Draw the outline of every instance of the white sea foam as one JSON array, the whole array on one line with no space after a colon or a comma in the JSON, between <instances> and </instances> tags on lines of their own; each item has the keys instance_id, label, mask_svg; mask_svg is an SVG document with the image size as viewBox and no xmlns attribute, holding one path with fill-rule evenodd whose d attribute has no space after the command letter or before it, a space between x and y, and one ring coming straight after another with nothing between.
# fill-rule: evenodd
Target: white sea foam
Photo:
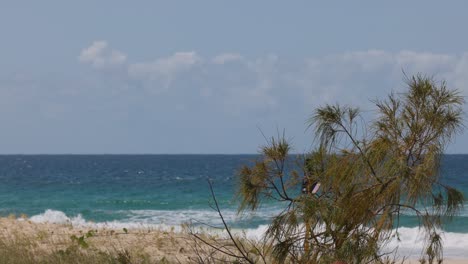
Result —
<instances>
[{"instance_id":1,"label":"white sea foam","mask_svg":"<svg viewBox=\"0 0 468 264\"><path fill-rule=\"evenodd\" d=\"M154 224L160 224L160 223L172 225L177 224L181 224L189 222L198 223L205 223L211 225L220 225L221 221L218 212L214 210L131 210L127 211L119 211L119 213L126 214L130 222L136 222ZM259 210L251 214L239 215L236 210L223 210L222 213L225 220L230 223L234 222L254 220L262 220L264 221L269 219L273 216L279 214L280 209L267 209Z\"/></svg>"},{"instance_id":2,"label":"white sea foam","mask_svg":"<svg viewBox=\"0 0 468 264\"><path fill-rule=\"evenodd\" d=\"M30 219L32 222L41 223L67 224L73 224L75 225L86 224L86 221L82 217L80 214L74 217L70 218L63 212L49 209L48 209L42 214L36 215L31 217Z\"/></svg>"},{"instance_id":3,"label":"white sea foam","mask_svg":"<svg viewBox=\"0 0 468 264\"><path fill-rule=\"evenodd\" d=\"M404 256L411 256L416 257L420 255L423 249L425 236L423 231L416 227L412 228L403 227L398 229L400 240L394 238L386 247L387 251L398 247L398 251L399 255ZM446 257L459 258L468 258L468 233L441 232L444 250L444 254Z\"/></svg>"},{"instance_id":4,"label":"white sea foam","mask_svg":"<svg viewBox=\"0 0 468 264\"><path fill-rule=\"evenodd\" d=\"M211 224L219 224L219 217L215 211L193 210L164 211L162 210L133 210L127 212L129 217L121 221L95 222L87 221L79 214L76 216L71 217L60 211L48 209L44 213L30 217L31 222L43 223L70 224L77 227L106 228L119 229L126 228L130 229L137 228L143 228L163 230L168 230L173 229L177 231L181 230L181 224L193 219ZM410 228L402 227L398 229L400 241L396 238L386 245L384 251L390 251L398 247L398 256L418 257L421 253L424 245L424 234L418 227ZM444 256L452 258L468 258L468 233L442 232L444 251ZM237 233L242 233L251 239L259 239L264 235L268 227L267 225L260 225L256 228L240 229L232 229ZM234 221L240 217L233 211L226 211L225 218L229 221ZM268 216L266 209L261 215L256 215L261 218ZM218 234L221 231L213 231Z\"/></svg>"},{"instance_id":5,"label":"white sea foam","mask_svg":"<svg viewBox=\"0 0 468 264\"><path fill-rule=\"evenodd\" d=\"M174 225L139 222L126 221L116 221L96 222L88 221L83 218L81 214L73 217L69 217L61 211L48 209L42 214L36 215L31 217L30 221L37 223L69 224L75 227L105 228L114 229L120 229L124 228L133 229L145 228L165 230L173 229L175 228L176 230L180 229L180 225Z\"/></svg>"}]
</instances>

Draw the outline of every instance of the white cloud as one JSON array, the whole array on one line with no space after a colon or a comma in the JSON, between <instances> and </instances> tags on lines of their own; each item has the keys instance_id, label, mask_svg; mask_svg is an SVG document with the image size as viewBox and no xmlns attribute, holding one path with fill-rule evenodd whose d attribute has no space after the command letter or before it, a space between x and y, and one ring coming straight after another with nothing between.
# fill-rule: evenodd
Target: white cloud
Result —
<instances>
[{"instance_id":1,"label":"white cloud","mask_svg":"<svg viewBox=\"0 0 468 264\"><path fill-rule=\"evenodd\" d=\"M236 53L223 53L206 60L194 51L184 52L177 52L167 57L158 58L152 61L145 61L126 65L124 74L127 81L124 85L136 85L153 94L166 93L176 95L185 94L195 91L200 100L210 100L229 110L242 111L275 109L293 103L296 108L310 109L320 104L338 102L363 106L370 106L369 100L384 96L392 90L400 91L405 88L402 71L409 75L420 73L432 75L437 79L446 79L450 87L457 88L466 94L468 90L468 53L460 55L409 51L390 52L372 49L365 51L349 52L296 60L280 58L273 54L262 57L249 58ZM111 65L118 65L126 63L126 56L121 52L110 49L106 41L96 41L89 47L83 50L79 57L80 61L89 63L96 68L105 68ZM227 67L222 66L232 62L241 62L232 64ZM186 104L186 109L191 108Z\"/></svg>"},{"instance_id":2,"label":"white cloud","mask_svg":"<svg viewBox=\"0 0 468 264\"><path fill-rule=\"evenodd\" d=\"M193 51L189 52L178 52L169 57L165 58L158 59L153 62L145 63L147 62L141 63L131 64L128 69L129 74L135 77L148 76L153 77L168 76L172 76L178 72L188 70L197 63L201 62L201 58Z\"/></svg>"},{"instance_id":3,"label":"white cloud","mask_svg":"<svg viewBox=\"0 0 468 264\"><path fill-rule=\"evenodd\" d=\"M224 64L229 62L238 61L242 60L243 58L240 54L234 53L224 53L216 56L212 59L212 63L217 64Z\"/></svg>"},{"instance_id":4,"label":"white cloud","mask_svg":"<svg viewBox=\"0 0 468 264\"><path fill-rule=\"evenodd\" d=\"M439 54L424 52L420 53L411 51L402 51L394 55L397 65L408 71L415 71L423 73L429 73L438 75L444 73L448 71L452 71L454 66L459 58L452 55L443 54Z\"/></svg>"},{"instance_id":5,"label":"white cloud","mask_svg":"<svg viewBox=\"0 0 468 264\"><path fill-rule=\"evenodd\" d=\"M440 54L436 53L408 51L390 52L379 50L369 50L331 55L318 58L307 59L303 69L292 73L294 78L290 78L292 83L295 83L303 89L307 105L315 105L323 103L345 102L345 103L369 106L369 99L383 96L392 90L401 91L405 88L403 72L410 76L419 73L431 76L438 80L445 79L450 87L462 90L468 86L468 78L465 77L468 72L468 55Z\"/></svg>"},{"instance_id":6,"label":"white cloud","mask_svg":"<svg viewBox=\"0 0 468 264\"><path fill-rule=\"evenodd\" d=\"M85 63L90 63L93 67L98 68L102 68L111 67L124 64L127 58L125 54L117 50L111 49L108 47L108 43L105 41L94 41L89 47L82 50L78 58L80 62Z\"/></svg>"},{"instance_id":7,"label":"white cloud","mask_svg":"<svg viewBox=\"0 0 468 264\"><path fill-rule=\"evenodd\" d=\"M280 69L278 63L279 59L277 55L271 54L264 58L258 59L254 61L247 64L248 68L253 72L256 73L256 82L253 86L253 88L248 91L248 95L254 99L256 99L256 104L261 103L266 106L273 107L277 105L277 99L272 94L272 90L277 86L280 81L275 78L281 75Z\"/></svg>"},{"instance_id":8,"label":"white cloud","mask_svg":"<svg viewBox=\"0 0 468 264\"><path fill-rule=\"evenodd\" d=\"M175 52L172 56L165 58L159 58L152 62L145 62L132 64L128 66L128 74L132 79L140 81L146 90L157 93L168 90L178 74L188 71L202 61L201 57L197 55L195 51L189 52Z\"/></svg>"},{"instance_id":9,"label":"white cloud","mask_svg":"<svg viewBox=\"0 0 468 264\"><path fill-rule=\"evenodd\" d=\"M468 96L468 52L463 54L459 60L457 60L456 65L453 71L454 72L449 73L448 76L448 80L453 80L453 84L464 96ZM449 85L452 83L448 83Z\"/></svg>"},{"instance_id":10,"label":"white cloud","mask_svg":"<svg viewBox=\"0 0 468 264\"><path fill-rule=\"evenodd\" d=\"M339 55L332 56L334 63L344 64L348 64L353 67L354 70L362 71L367 72L371 72L379 69L390 63L393 63L393 55L381 50L369 50L367 51L350 52Z\"/></svg>"}]
</instances>

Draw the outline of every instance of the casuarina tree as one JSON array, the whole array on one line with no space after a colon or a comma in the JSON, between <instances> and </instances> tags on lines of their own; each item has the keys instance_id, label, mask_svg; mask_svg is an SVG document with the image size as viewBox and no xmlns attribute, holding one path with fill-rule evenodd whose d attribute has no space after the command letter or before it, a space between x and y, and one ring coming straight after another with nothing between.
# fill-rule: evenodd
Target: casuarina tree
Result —
<instances>
[{"instance_id":1,"label":"casuarina tree","mask_svg":"<svg viewBox=\"0 0 468 264\"><path fill-rule=\"evenodd\" d=\"M272 247L271 256L276 262L313 263L331 263L339 261L346 263L358 263L381 262L389 252L385 246L391 239L397 239L401 216L410 214L416 217L425 236L425 243L422 257L431 263L442 258L443 249L440 231L444 223L457 213L463 204L464 198L461 192L443 183L440 173L440 165L443 152L447 145L462 128L462 106L464 101L458 92L447 88L445 82L438 82L421 74L406 79L407 91L400 94L390 94L385 100L374 100L376 111L365 114L372 120L366 121L358 108L339 105L327 105L317 108L309 120L310 128L315 131L314 150L293 160L288 141L282 136L270 140L261 150L261 154L254 164L243 167L240 172L239 194L241 201L240 211L256 210L269 199L284 207L283 211L274 217L265 235Z\"/></svg>"}]
</instances>

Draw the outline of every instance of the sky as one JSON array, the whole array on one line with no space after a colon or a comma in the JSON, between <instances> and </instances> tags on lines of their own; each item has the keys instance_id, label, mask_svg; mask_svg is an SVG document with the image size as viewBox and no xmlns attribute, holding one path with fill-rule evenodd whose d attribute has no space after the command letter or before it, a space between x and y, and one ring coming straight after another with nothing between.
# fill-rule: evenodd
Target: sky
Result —
<instances>
[{"instance_id":1,"label":"sky","mask_svg":"<svg viewBox=\"0 0 468 264\"><path fill-rule=\"evenodd\" d=\"M447 82L448 87L456 89L464 96L468 96L468 37L466 33L468 1L288 1L170 1L19 1L1 1L0 16L0 153L5 154L209 154L256 153L267 137L283 131L292 143L294 152L309 151L313 143L313 135L306 122L316 107L337 103L358 106L367 114L375 110L371 101L405 89L403 71L408 75L422 73ZM457 136L447 149L447 153L468 153L468 131Z\"/></svg>"}]
</instances>

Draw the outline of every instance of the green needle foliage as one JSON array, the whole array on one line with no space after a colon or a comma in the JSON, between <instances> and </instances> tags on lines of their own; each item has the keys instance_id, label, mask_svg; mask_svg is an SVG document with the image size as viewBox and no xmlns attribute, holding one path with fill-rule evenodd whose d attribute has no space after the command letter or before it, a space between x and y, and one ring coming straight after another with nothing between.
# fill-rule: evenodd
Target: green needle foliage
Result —
<instances>
[{"instance_id":1,"label":"green needle foliage","mask_svg":"<svg viewBox=\"0 0 468 264\"><path fill-rule=\"evenodd\" d=\"M290 147L284 137L273 138L261 151L261 157L254 165L243 167L240 173L240 183L239 194L242 201L240 210L255 210L267 199L274 199L285 206L285 210L274 218L266 234L273 243L273 255L277 262L314 263L332 263L337 260L352 263L382 262L389 252L383 252L383 247L398 234L399 221L401 214L415 214L419 220L420 226L426 235L426 245L422 257L431 263L442 258L442 241L439 231L443 223L456 214L463 205L464 198L461 192L440 182L440 159L445 147L462 128L462 106L464 101L457 91L448 89L445 82L439 83L428 77L418 75L407 79L408 91L402 94L390 94L387 99L374 102L377 108L376 118L368 123L364 121L359 109L341 105L326 105L315 110L308 123L316 131L315 150L295 161L297 171L286 170L293 162L289 156ZM319 192L311 193L316 182L321 184ZM305 191L299 191L305 178Z\"/></svg>"}]
</instances>

